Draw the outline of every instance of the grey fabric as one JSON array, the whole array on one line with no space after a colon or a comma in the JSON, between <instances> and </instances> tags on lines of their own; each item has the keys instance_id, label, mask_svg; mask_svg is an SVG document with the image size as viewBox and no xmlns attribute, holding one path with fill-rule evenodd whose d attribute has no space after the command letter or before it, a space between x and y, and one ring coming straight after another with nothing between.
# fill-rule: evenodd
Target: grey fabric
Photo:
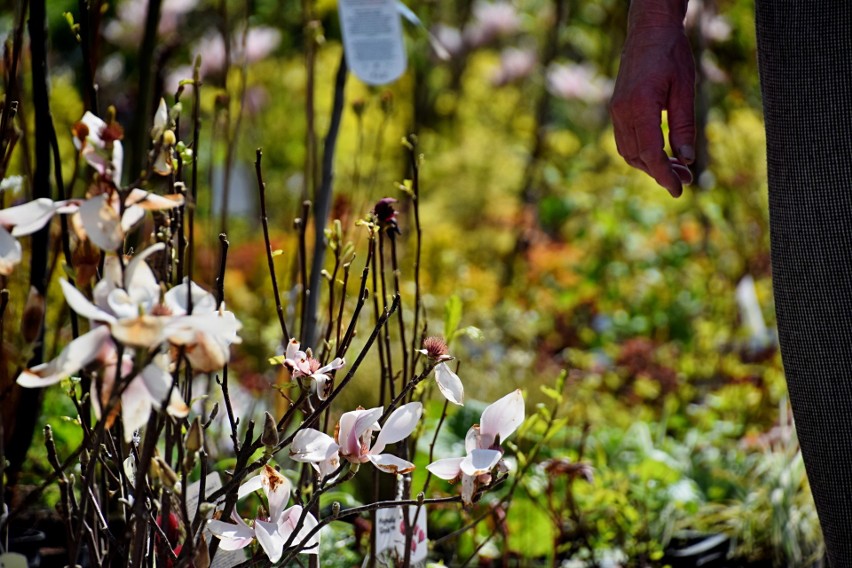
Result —
<instances>
[{"instance_id":1,"label":"grey fabric","mask_svg":"<svg viewBox=\"0 0 852 568\"><path fill-rule=\"evenodd\" d=\"M782 357L802 451L833 568L852 567L852 1L756 0L758 56L766 126L773 281Z\"/></svg>"}]
</instances>

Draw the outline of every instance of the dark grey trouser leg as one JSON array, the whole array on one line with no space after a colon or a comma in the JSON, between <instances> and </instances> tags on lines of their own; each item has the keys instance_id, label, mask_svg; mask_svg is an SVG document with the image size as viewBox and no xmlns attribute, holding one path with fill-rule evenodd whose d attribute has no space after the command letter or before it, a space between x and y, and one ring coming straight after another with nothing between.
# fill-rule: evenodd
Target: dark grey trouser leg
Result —
<instances>
[{"instance_id":1,"label":"dark grey trouser leg","mask_svg":"<svg viewBox=\"0 0 852 568\"><path fill-rule=\"evenodd\" d=\"M852 567L852 0L756 0L759 63L767 134L770 219L774 287L781 351L800 443L833 568Z\"/></svg>"}]
</instances>

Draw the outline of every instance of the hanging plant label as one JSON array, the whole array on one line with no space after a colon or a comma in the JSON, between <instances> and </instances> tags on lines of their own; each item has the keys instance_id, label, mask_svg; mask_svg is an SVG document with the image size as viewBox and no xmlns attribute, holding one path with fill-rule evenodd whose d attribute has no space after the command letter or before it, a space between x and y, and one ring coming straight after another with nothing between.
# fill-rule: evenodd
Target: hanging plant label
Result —
<instances>
[{"instance_id":1,"label":"hanging plant label","mask_svg":"<svg viewBox=\"0 0 852 568\"><path fill-rule=\"evenodd\" d=\"M396 0L339 0L338 4L346 61L349 68L360 80L371 85L380 85L389 83L399 78L406 69L407 61L403 38L400 16Z\"/></svg>"},{"instance_id":2,"label":"hanging plant label","mask_svg":"<svg viewBox=\"0 0 852 568\"><path fill-rule=\"evenodd\" d=\"M378 509L376 521L378 530L376 549L379 556L389 556L393 558L401 559L405 556L406 528L402 507ZM411 554L410 560L412 564L426 562L428 551L427 522L427 512L425 508L412 505L408 507L409 513L409 521L412 525Z\"/></svg>"}]
</instances>

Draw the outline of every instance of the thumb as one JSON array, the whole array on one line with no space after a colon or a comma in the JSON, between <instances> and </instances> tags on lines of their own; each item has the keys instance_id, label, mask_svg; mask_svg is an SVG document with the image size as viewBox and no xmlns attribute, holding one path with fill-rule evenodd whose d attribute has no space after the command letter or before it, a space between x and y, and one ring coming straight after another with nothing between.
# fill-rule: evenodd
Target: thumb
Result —
<instances>
[{"instance_id":1,"label":"thumb","mask_svg":"<svg viewBox=\"0 0 852 568\"><path fill-rule=\"evenodd\" d=\"M667 110L669 126L669 140L672 150L679 159L686 164L691 164L695 158L695 151L694 147L696 134L695 130L694 107L694 85L691 80L683 84L675 85L670 95Z\"/></svg>"}]
</instances>

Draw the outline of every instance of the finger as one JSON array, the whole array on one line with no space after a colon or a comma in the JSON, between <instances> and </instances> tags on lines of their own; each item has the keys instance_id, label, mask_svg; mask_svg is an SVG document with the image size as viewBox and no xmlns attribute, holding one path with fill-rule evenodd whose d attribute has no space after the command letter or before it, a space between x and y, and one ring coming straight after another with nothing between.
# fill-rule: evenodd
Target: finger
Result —
<instances>
[{"instance_id":1,"label":"finger","mask_svg":"<svg viewBox=\"0 0 852 568\"><path fill-rule=\"evenodd\" d=\"M694 144L696 135L694 113L694 81L690 78L677 81L672 87L668 101L669 141L674 154L685 164L691 164L695 158Z\"/></svg>"},{"instance_id":2,"label":"finger","mask_svg":"<svg viewBox=\"0 0 852 568\"><path fill-rule=\"evenodd\" d=\"M649 122L637 126L635 130L636 139L639 150L639 157L647 169L646 171L656 180L658 184L667 189L673 197L679 197L682 193L682 187L680 179L675 173L665 152L662 131L659 124Z\"/></svg>"}]
</instances>

